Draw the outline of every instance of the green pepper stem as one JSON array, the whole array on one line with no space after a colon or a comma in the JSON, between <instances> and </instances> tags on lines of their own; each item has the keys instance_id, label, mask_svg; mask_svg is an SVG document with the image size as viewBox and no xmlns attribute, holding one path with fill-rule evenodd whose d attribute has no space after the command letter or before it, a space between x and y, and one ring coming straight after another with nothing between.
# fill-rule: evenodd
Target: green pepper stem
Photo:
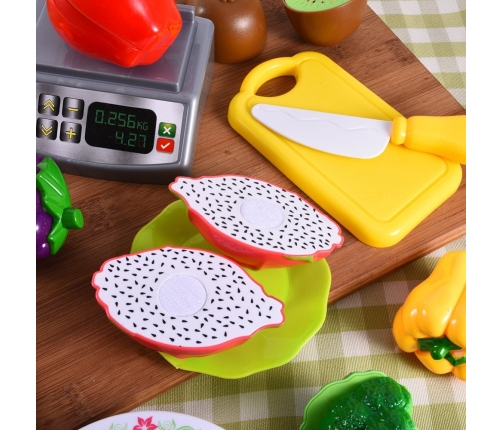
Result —
<instances>
[{"instance_id":1,"label":"green pepper stem","mask_svg":"<svg viewBox=\"0 0 502 430\"><path fill-rule=\"evenodd\" d=\"M80 209L72 208L64 208L62 215L62 219L61 217L63 227L67 229L79 229L83 227L84 223L84 219L82 213Z\"/></svg>"},{"instance_id":2,"label":"green pepper stem","mask_svg":"<svg viewBox=\"0 0 502 430\"><path fill-rule=\"evenodd\" d=\"M420 351L426 351L430 352L431 357L435 360L439 360L444 358L450 362L454 366L466 363L466 358L465 356L458 359L454 358L450 351L458 350L462 350L462 348L452 342L446 337L441 338L427 338L417 339L419 346Z\"/></svg>"}]
</instances>

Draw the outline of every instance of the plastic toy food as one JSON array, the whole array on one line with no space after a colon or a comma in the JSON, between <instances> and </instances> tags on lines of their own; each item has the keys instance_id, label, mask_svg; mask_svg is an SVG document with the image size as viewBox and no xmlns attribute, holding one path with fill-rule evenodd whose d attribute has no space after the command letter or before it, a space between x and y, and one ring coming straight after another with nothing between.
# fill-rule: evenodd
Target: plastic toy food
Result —
<instances>
[{"instance_id":1,"label":"plastic toy food","mask_svg":"<svg viewBox=\"0 0 502 430\"><path fill-rule=\"evenodd\" d=\"M300 430L354 430L358 429L385 430L417 430L412 418L413 407L411 394L405 387L383 373L375 371L366 372L353 372L343 379L326 384L307 404Z\"/></svg>"},{"instance_id":2,"label":"plastic toy food","mask_svg":"<svg viewBox=\"0 0 502 430\"><path fill-rule=\"evenodd\" d=\"M335 0L331 1L325 0L316 1L306 0L283 0L283 4L289 19L293 27L302 39L311 44L318 46L331 46L340 42L355 32L360 25L367 5L367 0Z\"/></svg>"},{"instance_id":3,"label":"plastic toy food","mask_svg":"<svg viewBox=\"0 0 502 430\"><path fill-rule=\"evenodd\" d=\"M399 384L392 378L385 376L364 382L351 392L334 402L329 411L324 417L318 430L351 429L356 429L415 430L416 427L411 417L413 407L411 395L405 387Z\"/></svg>"},{"instance_id":4,"label":"plastic toy food","mask_svg":"<svg viewBox=\"0 0 502 430\"><path fill-rule=\"evenodd\" d=\"M84 223L83 215L80 210L72 207L71 203L70 194L63 176L60 170L52 158L36 156L36 259L45 259L59 251L66 239L70 229L79 229L83 227Z\"/></svg>"},{"instance_id":5,"label":"plastic toy food","mask_svg":"<svg viewBox=\"0 0 502 430\"><path fill-rule=\"evenodd\" d=\"M343 243L340 227L296 194L287 191L269 183L253 178L242 176L223 175L219 176L197 178L179 177L169 186L171 191L183 200L187 206L189 218L205 240L221 252L241 264L254 269L287 267L323 259Z\"/></svg>"},{"instance_id":6,"label":"plastic toy food","mask_svg":"<svg viewBox=\"0 0 502 430\"><path fill-rule=\"evenodd\" d=\"M177 3L194 6L196 15L211 20L214 25L214 54L216 63L238 63L249 59L259 54L263 49L266 43L267 27L264 11L260 0L182 0Z\"/></svg>"},{"instance_id":7,"label":"plastic toy food","mask_svg":"<svg viewBox=\"0 0 502 430\"><path fill-rule=\"evenodd\" d=\"M443 374L451 372L459 379L466 381L466 251L454 251L446 254L441 258L431 274L427 279L412 290L394 318L393 327L393 335L399 347L406 352L413 352L424 365L431 371L438 374Z\"/></svg>"},{"instance_id":8,"label":"plastic toy food","mask_svg":"<svg viewBox=\"0 0 502 430\"><path fill-rule=\"evenodd\" d=\"M111 1L89 0L47 0L47 12L55 30L66 43L78 51L91 57L126 67L151 64L158 60L177 37L182 27L182 19L174 0L131 0Z\"/></svg>"},{"instance_id":9,"label":"plastic toy food","mask_svg":"<svg viewBox=\"0 0 502 430\"><path fill-rule=\"evenodd\" d=\"M256 282L240 267L228 259L208 251L187 248L166 246L161 248L114 258L104 263L99 271L94 274L92 284L96 290L96 298L107 314L110 320L140 343L155 350L182 357L208 355L243 343L259 330L281 325L284 319L282 302L266 294L261 285Z\"/></svg>"},{"instance_id":10,"label":"plastic toy food","mask_svg":"<svg viewBox=\"0 0 502 430\"><path fill-rule=\"evenodd\" d=\"M253 271L247 270L248 274L261 285L266 293L284 303L284 321L280 326L259 331L241 345L211 355L191 357L175 357L166 353L159 354L177 369L206 374L221 378L232 379L242 378L258 372L281 366L292 360L302 348L322 326L327 312L326 304L330 289L332 276L329 266L325 259L314 263L285 268ZM166 246L186 246L215 252L214 248L207 243L189 220L187 207L180 198L166 206L162 211L139 230L132 243L130 253L135 253Z\"/></svg>"}]
</instances>

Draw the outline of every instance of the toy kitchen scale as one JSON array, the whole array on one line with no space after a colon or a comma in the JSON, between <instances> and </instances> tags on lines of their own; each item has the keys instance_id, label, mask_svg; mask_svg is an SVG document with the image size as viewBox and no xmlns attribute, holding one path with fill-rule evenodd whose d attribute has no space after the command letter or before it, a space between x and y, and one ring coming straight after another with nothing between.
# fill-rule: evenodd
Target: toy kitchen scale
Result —
<instances>
[{"instance_id":1,"label":"toy kitchen scale","mask_svg":"<svg viewBox=\"0 0 502 430\"><path fill-rule=\"evenodd\" d=\"M160 184L168 184L178 175L190 175L194 157L199 126L212 77L214 52L213 47L214 24L209 20L195 16L194 7L177 4L182 20L181 30L172 44L155 63L128 68L92 58L73 49L60 38L51 23L44 1L37 1L36 54L36 155L52 157L64 173L118 181Z\"/></svg>"}]
</instances>

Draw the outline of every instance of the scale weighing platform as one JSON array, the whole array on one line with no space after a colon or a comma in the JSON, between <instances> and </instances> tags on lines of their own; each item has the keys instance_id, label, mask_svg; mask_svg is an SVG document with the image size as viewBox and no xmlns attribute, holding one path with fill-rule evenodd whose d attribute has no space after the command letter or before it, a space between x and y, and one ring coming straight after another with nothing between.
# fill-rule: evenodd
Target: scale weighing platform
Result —
<instances>
[{"instance_id":1,"label":"scale weighing platform","mask_svg":"<svg viewBox=\"0 0 502 430\"><path fill-rule=\"evenodd\" d=\"M177 176L191 176L199 126L212 78L214 63L213 35L215 25L209 20L195 16L194 7L185 5L177 5L182 18L182 29L175 40L158 61L150 65L127 68L95 59L78 52L66 44L54 30L45 7L37 14L36 43L36 155L51 157L65 173L110 180L156 184L169 184Z\"/></svg>"}]
</instances>

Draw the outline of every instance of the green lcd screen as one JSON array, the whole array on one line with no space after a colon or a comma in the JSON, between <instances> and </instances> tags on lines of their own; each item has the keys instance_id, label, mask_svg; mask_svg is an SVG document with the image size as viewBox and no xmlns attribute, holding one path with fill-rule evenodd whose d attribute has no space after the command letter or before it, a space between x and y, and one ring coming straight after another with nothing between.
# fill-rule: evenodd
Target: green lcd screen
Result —
<instances>
[{"instance_id":1,"label":"green lcd screen","mask_svg":"<svg viewBox=\"0 0 502 430\"><path fill-rule=\"evenodd\" d=\"M139 108L98 102L94 102L89 107L87 117L85 136L86 141L90 146L144 154L146 154L152 151L154 145L156 122L156 114L151 110Z\"/></svg>"}]
</instances>

